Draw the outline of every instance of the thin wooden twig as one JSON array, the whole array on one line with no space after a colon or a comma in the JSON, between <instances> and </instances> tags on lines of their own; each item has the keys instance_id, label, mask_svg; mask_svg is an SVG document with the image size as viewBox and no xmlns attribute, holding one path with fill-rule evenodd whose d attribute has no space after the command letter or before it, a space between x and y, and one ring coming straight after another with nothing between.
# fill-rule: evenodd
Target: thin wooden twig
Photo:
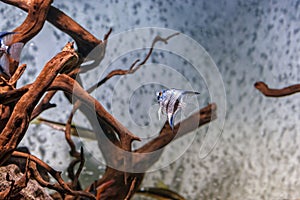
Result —
<instances>
[{"instance_id":1,"label":"thin wooden twig","mask_svg":"<svg viewBox=\"0 0 300 200\"><path fill-rule=\"evenodd\" d=\"M131 183L128 193L125 198L124 200L130 200L130 199L135 192L137 179L138 178L134 177L132 182Z\"/></svg>"},{"instance_id":2,"label":"thin wooden twig","mask_svg":"<svg viewBox=\"0 0 300 200\"><path fill-rule=\"evenodd\" d=\"M112 180L106 182L97 187L96 192L97 190L96 200L101 200L101 192L102 194L105 190L106 189L110 187L114 182L113 178Z\"/></svg>"},{"instance_id":3,"label":"thin wooden twig","mask_svg":"<svg viewBox=\"0 0 300 200\"><path fill-rule=\"evenodd\" d=\"M65 131L65 136L66 140L69 145L71 150L70 151L71 156L75 157L76 158L80 158L80 154L81 153L77 152L75 144L72 139L71 136L72 122L73 116L73 112L72 110L71 114L70 114L66 124Z\"/></svg>"},{"instance_id":4,"label":"thin wooden twig","mask_svg":"<svg viewBox=\"0 0 300 200\"><path fill-rule=\"evenodd\" d=\"M29 158L30 160L36 163L41 166L49 172L53 178L55 178L57 182L58 182L60 186L64 191L65 193L70 194L76 196L81 196L86 197L90 199L95 199L95 196L87 192L81 191L75 191L70 188L67 183L63 180L61 176L61 172L55 170L47 164L41 160L34 156L23 152L19 152L15 151L12 154L12 156L17 157ZM53 184L51 184L46 182L47 181L40 180L42 183L48 187ZM57 187L53 187L53 189L57 188L58 189Z\"/></svg>"},{"instance_id":5,"label":"thin wooden twig","mask_svg":"<svg viewBox=\"0 0 300 200\"><path fill-rule=\"evenodd\" d=\"M87 91L90 93L94 91L97 88L102 85L111 78L115 76L125 75L134 73L139 69L147 62L151 55L153 51L155 44L160 41L165 43L166 45L168 41L168 40L178 35L180 33L175 33L173 34L172 34L167 37L163 38L160 36L156 36L151 45L151 47L149 50L149 51L143 60L139 63L137 62L141 61L138 59L134 61L128 70L117 69L112 71L106 76L94 85L90 87Z\"/></svg>"},{"instance_id":6,"label":"thin wooden twig","mask_svg":"<svg viewBox=\"0 0 300 200\"><path fill-rule=\"evenodd\" d=\"M268 97L282 97L294 94L300 92L300 84L297 84L289 86L284 88L278 89L269 88L267 84L263 82L256 82L254 86L258 90L263 94Z\"/></svg>"},{"instance_id":7,"label":"thin wooden twig","mask_svg":"<svg viewBox=\"0 0 300 200\"><path fill-rule=\"evenodd\" d=\"M79 160L80 162L79 166L77 170L74 178L72 182L72 184L73 188L77 186L79 182L79 177L83 169L85 161L83 147L81 147L80 156Z\"/></svg>"}]
</instances>

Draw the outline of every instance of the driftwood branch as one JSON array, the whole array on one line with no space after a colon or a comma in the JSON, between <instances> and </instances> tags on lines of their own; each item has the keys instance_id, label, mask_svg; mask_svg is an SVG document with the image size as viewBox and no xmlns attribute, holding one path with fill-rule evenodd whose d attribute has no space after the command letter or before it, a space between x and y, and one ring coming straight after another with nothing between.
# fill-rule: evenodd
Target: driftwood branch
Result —
<instances>
[{"instance_id":1,"label":"driftwood branch","mask_svg":"<svg viewBox=\"0 0 300 200\"><path fill-rule=\"evenodd\" d=\"M38 0L29 0L27 1L22 1L22 3L20 4L27 5L29 9L30 8L27 16L23 23L20 26L12 31L17 33L18 34L14 34L13 37L12 43L21 42L25 44L35 36L39 33L43 26L49 9L52 2L52 0L44 0L46 1ZM17 68L19 63L13 60L11 60L9 68L10 70L10 74L14 74ZM19 1L9 1L17 5ZM3 2L7 3L9 3L4 0L3 1Z\"/></svg>"},{"instance_id":2,"label":"driftwood branch","mask_svg":"<svg viewBox=\"0 0 300 200\"><path fill-rule=\"evenodd\" d=\"M46 11L48 12L43 11L40 7L36 7L36 9L39 9L39 14L36 10L37 17L42 16L44 17L40 19L45 19L62 31L66 33L72 37L75 41L78 47L78 52L85 57L89 53L98 45L103 41L98 39L81 26L71 18L61 11L53 6L49 6ZM1 0L1 1L19 8L29 13L28 15L33 12L31 0L15 1L17 0ZM22 39L22 41L28 41L31 37L25 37L29 39ZM20 39L17 39L13 42L20 41ZM22 30L14 30L19 31L23 34ZM52 3L52 0L50 1L48 0L49 3ZM29 27L28 25L23 27ZM46 0L44 4L46 4ZM30 19L32 18L30 15Z\"/></svg>"},{"instance_id":3,"label":"driftwood branch","mask_svg":"<svg viewBox=\"0 0 300 200\"><path fill-rule=\"evenodd\" d=\"M215 120L217 118L216 113L217 106L213 103L203 108L198 112L195 113L183 121L179 123L174 127L174 131L173 132L168 123L169 122L166 122L160 132L159 136L154 139L137 150L136 151L136 152L141 153L153 152L162 148L168 144L176 137L176 139L185 135L189 133L197 128L210 122L211 121ZM200 122L196 125L195 122Z\"/></svg>"},{"instance_id":4,"label":"driftwood branch","mask_svg":"<svg viewBox=\"0 0 300 200\"><path fill-rule=\"evenodd\" d=\"M73 95L90 108L92 112L96 112L97 116L98 116L99 120L102 120L111 126L119 135L119 137L122 142L123 139L123 144L125 145L121 146L126 150L132 149L131 148L131 142L134 140L140 140L139 138L132 133L112 116L110 113L108 113L100 103L86 92L75 80L66 75L63 75L63 74L58 76L49 88L50 89L58 90L62 90L63 91Z\"/></svg>"},{"instance_id":5,"label":"driftwood branch","mask_svg":"<svg viewBox=\"0 0 300 200\"><path fill-rule=\"evenodd\" d=\"M282 97L294 94L300 92L300 84L293 85L283 88L279 89L275 89L269 88L267 84L263 82L256 82L254 86L258 90L263 94L268 97Z\"/></svg>"},{"instance_id":6,"label":"driftwood branch","mask_svg":"<svg viewBox=\"0 0 300 200\"><path fill-rule=\"evenodd\" d=\"M160 41L165 43L166 45L168 42L168 40L175 36L179 34L180 33L175 33L165 38L159 37L161 36L156 36L152 43L149 51L145 57L141 62L139 62L140 60L138 59L132 63L132 64L128 70L125 70L119 69L111 71L109 74L97 83L89 88L87 91L90 93L100 86L102 85L111 78L115 76L125 75L134 73L139 69L147 62L151 55L153 51L153 49L156 43Z\"/></svg>"},{"instance_id":7,"label":"driftwood branch","mask_svg":"<svg viewBox=\"0 0 300 200\"><path fill-rule=\"evenodd\" d=\"M95 199L94 195L91 194L83 191L75 191L71 189L68 185L61 177L61 172L55 170L44 162L32 155L26 154L28 153L18 152L16 151L12 153L12 156L17 157L21 157L26 158L38 164L48 171L56 180L59 184L61 188L65 191L67 191L67 193L72 194L76 196L82 196L86 197L90 199ZM52 184L48 183L47 184L47 181L40 180L42 179L40 176L39 180L44 184L48 186L52 185L53 189L57 189L56 188L59 190L60 188ZM37 172L36 168L33 172Z\"/></svg>"},{"instance_id":8,"label":"driftwood branch","mask_svg":"<svg viewBox=\"0 0 300 200\"><path fill-rule=\"evenodd\" d=\"M36 79L32 85L28 89L28 90L20 99L16 104L14 109L5 127L2 131L0 135L0 146L2 147L0 150L0 163L4 162L12 152L23 137L27 130L30 121L30 117L33 110L49 86L55 78L57 74L61 71L66 67L76 64L78 59L77 54L73 51L63 51L48 62L40 74Z\"/></svg>"},{"instance_id":9,"label":"driftwood branch","mask_svg":"<svg viewBox=\"0 0 300 200\"><path fill-rule=\"evenodd\" d=\"M12 76L11 80L0 79L0 131L0 162L2 166L9 157L16 157L29 160L26 168L41 186L56 190L61 198L68 199L78 199L82 197L90 199L130 199L138 189L144 177L144 173L127 172L125 167L130 166L138 168L147 169L161 157L163 147L167 145L173 140L178 138L215 119L216 115L216 104L211 104L203 108L175 126L174 132L166 122L157 137L132 153L132 142L141 140L131 132L104 108L101 103L89 94L92 90L102 85L113 76L132 74L141 68L147 61L151 55L156 42L161 41L165 43L179 33L176 33L165 38L158 36L153 40L150 50L142 61L136 60L128 70L113 70L103 79L87 91L82 88L80 81L73 79L79 72L83 73L95 67L102 59L105 54L106 42L112 30L106 34L103 41L98 39L64 13L51 5L52 0L0 0L19 8L29 13L21 25L13 31L19 33L14 35L13 42L21 42L26 43L40 32L46 20L62 31L71 36L77 44L77 52L73 47L73 43L68 43L63 50L50 60L44 67L33 83L24 86L20 88L15 88L16 83L24 71L26 66L22 64L19 68L17 62L10 63L10 69ZM63 91L70 102L75 104L66 125L65 136L70 148L70 152L74 159L69 165L68 171L71 182L67 183L61 178L60 173L36 157L26 153L15 151L19 143L26 133L30 121L47 109L56 106L49 102L57 91ZM89 187L83 190L79 182L79 177L84 165L83 149L78 153L71 137L71 124L73 116L77 109L83 111L98 136L99 146L107 162L116 165L125 166L121 171L107 166L106 171L102 178L98 180ZM104 139L108 138L117 148L133 154L142 154L137 158L125 158L124 154L113 150ZM97 49L93 56L95 63L90 66L78 68L91 51ZM51 183L43 178L39 171L39 165L55 178L56 183ZM24 186L25 181L18 183L13 183L11 187L0 193L0 198L10 196L14 185ZM89 118L88 112L96 113L96 119ZM156 152L153 156L142 156L144 154ZM79 167L75 173L74 168L79 162ZM75 103L71 102L72 96L76 99ZM101 130L98 129L101 124Z\"/></svg>"},{"instance_id":10,"label":"driftwood branch","mask_svg":"<svg viewBox=\"0 0 300 200\"><path fill-rule=\"evenodd\" d=\"M166 123L161 130L159 136L154 139L135 151L135 153L141 154L137 159L133 159L132 166L136 167L137 171L141 169L147 169L153 165L157 161L161 155L163 151L163 147L167 145L171 141L179 138L189 133L197 128L206 124L217 118L216 111L217 108L215 104L211 104L203 108L175 126L173 133L169 125ZM124 178L126 173L108 167L102 179L98 180L95 186L99 186L111 180L114 180L114 182L110 187L110 188L103 192L102 197L104 199L124 199L128 194L132 194L136 192L140 185L144 176L144 173L129 173L127 178L128 182L126 185L124 182ZM155 152L150 157L147 153ZM194 124L197 120L199 123ZM175 133L179 130L178 134ZM130 189L134 188L133 191Z\"/></svg>"},{"instance_id":11,"label":"driftwood branch","mask_svg":"<svg viewBox=\"0 0 300 200\"><path fill-rule=\"evenodd\" d=\"M13 31L21 34L15 34L13 39L13 43L18 42L22 42L25 44L30 40L36 35L39 33L43 26L45 22L52 0L43 0L45 1L39 0L30 0L26 3L30 8L28 14L24 22L18 27L14 30Z\"/></svg>"}]
</instances>

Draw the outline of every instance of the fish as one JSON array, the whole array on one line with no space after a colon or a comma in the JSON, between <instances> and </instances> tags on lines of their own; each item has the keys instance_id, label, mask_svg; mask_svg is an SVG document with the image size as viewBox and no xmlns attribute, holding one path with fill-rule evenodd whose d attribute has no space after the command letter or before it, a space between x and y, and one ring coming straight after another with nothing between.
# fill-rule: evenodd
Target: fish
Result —
<instances>
[{"instance_id":1,"label":"fish","mask_svg":"<svg viewBox=\"0 0 300 200\"><path fill-rule=\"evenodd\" d=\"M173 89L165 89L158 92L156 92L157 100L160 106L158 111L158 115L159 121L161 118L161 114L167 113L168 122L173 131L174 129L174 120L175 116L180 109L185 106L184 102L183 101L184 97L190 95L199 95L200 93L199 92L182 90L171 88Z\"/></svg>"},{"instance_id":2,"label":"fish","mask_svg":"<svg viewBox=\"0 0 300 200\"><path fill-rule=\"evenodd\" d=\"M10 71L9 68L9 60L11 57L14 61L19 62L22 49L25 43L19 42L11 44L12 43L13 35L15 34L19 34L16 32L0 32L0 71L1 73L7 75L5 76L11 77Z\"/></svg>"}]
</instances>

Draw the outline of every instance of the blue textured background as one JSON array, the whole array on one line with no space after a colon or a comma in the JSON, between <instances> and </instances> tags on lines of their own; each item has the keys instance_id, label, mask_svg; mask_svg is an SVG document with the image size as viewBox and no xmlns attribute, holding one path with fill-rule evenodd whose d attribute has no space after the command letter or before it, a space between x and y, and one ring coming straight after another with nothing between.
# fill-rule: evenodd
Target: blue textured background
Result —
<instances>
[{"instance_id":1,"label":"blue textured background","mask_svg":"<svg viewBox=\"0 0 300 200\"><path fill-rule=\"evenodd\" d=\"M188 1L95 1L86 2L76 0L60 2L55 0L54 4L72 17L87 29L100 38L112 27L115 34L132 28L149 26L170 28L183 32L197 41L206 49L216 63L224 81L227 98L227 114L224 131L221 140L209 156L202 161L198 156L199 148L196 141L181 158L170 166L161 170L149 173L145 178L144 185L150 186L161 180L171 188L179 192L188 199L292 199L299 198L299 167L300 155L299 146L300 142L299 131L299 94L277 99L263 97L252 85L257 81L265 81L272 87L278 88L300 82L299 70L300 28L299 22L300 18L299 6L300 1L293 0L289 1L240 1L236 0ZM26 46L23 52L21 62L29 65L28 69L21 82L31 82L46 62L60 50L69 38L47 23L41 33ZM61 134L46 127L32 126L22 144L29 145L34 153L59 169L63 169L68 156L68 149ZM1 30L11 30L21 23L26 15L21 11L1 3L0 8L1 21L0 22ZM51 112L47 112L44 116L54 119L64 121L70 109L62 95L54 99L63 102L61 106ZM88 168L85 172L87 177L94 174ZM57 116L54 111L63 111L61 115ZM64 150L65 154L57 153ZM103 170L100 165L99 170Z\"/></svg>"}]
</instances>

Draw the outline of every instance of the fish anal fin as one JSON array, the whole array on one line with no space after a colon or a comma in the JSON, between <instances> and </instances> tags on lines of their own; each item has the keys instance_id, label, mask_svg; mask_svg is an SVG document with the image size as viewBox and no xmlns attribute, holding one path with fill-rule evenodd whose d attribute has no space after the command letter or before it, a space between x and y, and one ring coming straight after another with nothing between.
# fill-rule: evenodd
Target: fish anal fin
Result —
<instances>
[{"instance_id":1,"label":"fish anal fin","mask_svg":"<svg viewBox=\"0 0 300 200\"><path fill-rule=\"evenodd\" d=\"M173 131L174 128L174 117L173 113L168 113L168 121L170 126Z\"/></svg>"}]
</instances>

